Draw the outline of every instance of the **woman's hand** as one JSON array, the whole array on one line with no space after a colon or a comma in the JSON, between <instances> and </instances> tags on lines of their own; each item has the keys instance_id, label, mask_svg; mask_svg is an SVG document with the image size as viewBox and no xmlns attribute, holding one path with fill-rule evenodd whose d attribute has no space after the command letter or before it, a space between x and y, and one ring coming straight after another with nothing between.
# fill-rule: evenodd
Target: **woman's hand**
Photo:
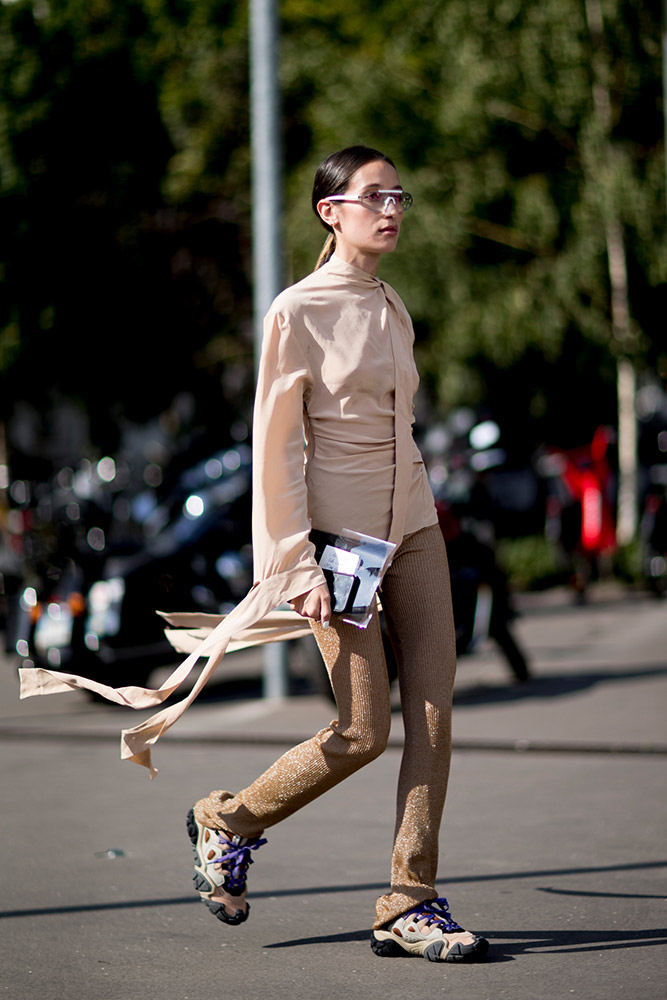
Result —
<instances>
[{"instance_id":1,"label":"woman's hand","mask_svg":"<svg viewBox=\"0 0 667 1000\"><path fill-rule=\"evenodd\" d=\"M325 628L329 627L331 616L331 602L328 587L323 584L289 601L289 606L299 614L321 623Z\"/></svg>"}]
</instances>

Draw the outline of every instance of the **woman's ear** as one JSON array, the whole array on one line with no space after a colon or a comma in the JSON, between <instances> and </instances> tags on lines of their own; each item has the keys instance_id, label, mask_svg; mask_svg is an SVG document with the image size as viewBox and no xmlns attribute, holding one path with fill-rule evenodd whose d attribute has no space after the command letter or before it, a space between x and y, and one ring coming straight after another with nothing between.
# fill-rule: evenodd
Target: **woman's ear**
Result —
<instances>
[{"instance_id":1,"label":"woman's ear","mask_svg":"<svg viewBox=\"0 0 667 1000\"><path fill-rule=\"evenodd\" d=\"M317 203L317 210L320 216L325 223L334 229L337 222L336 206L327 200L323 199Z\"/></svg>"}]
</instances>

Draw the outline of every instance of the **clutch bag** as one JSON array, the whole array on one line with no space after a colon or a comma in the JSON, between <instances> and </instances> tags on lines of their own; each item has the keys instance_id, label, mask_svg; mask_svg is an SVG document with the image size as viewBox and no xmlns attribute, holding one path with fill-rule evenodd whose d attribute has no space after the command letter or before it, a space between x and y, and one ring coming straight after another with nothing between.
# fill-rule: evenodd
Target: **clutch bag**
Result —
<instances>
[{"instance_id":1,"label":"clutch bag","mask_svg":"<svg viewBox=\"0 0 667 1000\"><path fill-rule=\"evenodd\" d=\"M343 621L365 629L371 620L375 604L375 596L384 575L391 562L396 544L345 528L338 533L329 533L314 529L310 533L310 541L314 544L316 559L323 571L331 595L333 612L342 616Z\"/></svg>"}]
</instances>

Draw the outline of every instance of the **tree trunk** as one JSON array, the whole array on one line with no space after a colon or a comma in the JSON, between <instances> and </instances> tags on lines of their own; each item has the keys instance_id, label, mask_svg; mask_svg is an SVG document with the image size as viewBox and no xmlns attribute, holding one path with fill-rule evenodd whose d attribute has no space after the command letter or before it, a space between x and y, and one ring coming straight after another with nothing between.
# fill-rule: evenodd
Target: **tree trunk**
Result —
<instances>
[{"instance_id":1,"label":"tree trunk","mask_svg":"<svg viewBox=\"0 0 667 1000\"><path fill-rule=\"evenodd\" d=\"M617 358L618 469L617 542L622 545L629 543L636 534L638 513L638 474L636 414L635 410L636 380L634 365L627 352L630 344L630 312L627 268L623 229L615 208L608 178L614 154L610 139L612 127L612 113L610 93L607 83L608 67L604 49L602 8L599 0L585 0L586 17L593 47L593 91L594 109L598 127L602 209L605 220L605 233L610 287L611 345Z\"/></svg>"}]
</instances>

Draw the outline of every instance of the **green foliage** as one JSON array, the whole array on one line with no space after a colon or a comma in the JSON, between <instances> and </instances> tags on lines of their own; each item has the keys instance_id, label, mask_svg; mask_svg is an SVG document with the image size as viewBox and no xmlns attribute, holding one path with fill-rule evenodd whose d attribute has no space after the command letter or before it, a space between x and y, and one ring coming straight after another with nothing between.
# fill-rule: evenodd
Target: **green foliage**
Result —
<instances>
[{"instance_id":1,"label":"green foliage","mask_svg":"<svg viewBox=\"0 0 667 1000\"><path fill-rule=\"evenodd\" d=\"M661 366L667 276L659 12L634 0L601 0L603 37L594 40L586 20L586 0L376 0L284 0L280 5L285 168L286 280L296 280L312 269L324 236L309 207L314 166L334 148L361 141L388 151L416 202L405 222L398 252L382 263L382 275L401 292L414 318L425 393L440 410L462 402L500 406L516 427L556 442L564 427L586 439L595 423L615 420L614 366L605 226L611 216L622 225L628 262L633 336L621 347L649 369ZM0 373L5 411L19 392L41 399L54 384L70 394L84 394L104 422L115 402L137 415L155 413L188 378L214 399L222 377L226 392L247 400L251 393L250 196L247 3L225 0L20 0L0 4L0 276L5 292L0 309ZM597 115L593 88L602 81L610 98L607 118ZM579 399L574 427L572 397Z\"/></svg>"},{"instance_id":2,"label":"green foliage","mask_svg":"<svg viewBox=\"0 0 667 1000\"><path fill-rule=\"evenodd\" d=\"M5 414L16 397L33 399L44 410L54 389L85 400L98 435L112 446L117 418L123 413L140 420L160 412L182 388L194 389L203 407L214 406L213 419L221 420L220 377L226 361L240 355L251 372L251 338L239 336L238 316L250 313L247 175L247 71L245 18L240 6L223 3L158 3L153 0L65 0L40 4L22 0L0 7L0 194L3 218L0 261L6 294L0 307L0 358L5 372L0 399Z\"/></svg>"},{"instance_id":3,"label":"green foliage","mask_svg":"<svg viewBox=\"0 0 667 1000\"><path fill-rule=\"evenodd\" d=\"M313 154L291 173L288 203L292 274L298 276L310 269L320 242L309 217L307 197L314 164L330 149L360 140L387 150L399 165L403 184L415 194L415 210L405 219L399 252L382 265L382 274L402 292L416 323L421 363L430 393L441 406L486 399L488 386L475 361L480 357L506 384L529 352L556 364L571 337L612 351L604 220L612 213L620 218L626 234L635 329L631 349L639 362L657 365L656 347L662 334L667 260L665 252L664 169L659 87L659 20L649 11L630 3L604 3L606 50L598 53L590 37L583 0L465 0L430 0L416 7L402 3L329 3L285 2L284 82L288 109L297 108L287 127L310 132ZM524 378L512 381L512 402L528 418L536 394L546 391L545 433L556 434L565 416L548 382L536 387ZM602 60L611 93L612 135L600 135L593 97L593 58ZM593 423L615 418L613 400L609 411L590 415Z\"/></svg>"},{"instance_id":4,"label":"green foliage","mask_svg":"<svg viewBox=\"0 0 667 1000\"><path fill-rule=\"evenodd\" d=\"M631 544L620 546L614 554L614 562L613 567L615 576L623 582L630 584L645 584L646 580L642 563L643 549L642 543L636 538Z\"/></svg>"},{"instance_id":5,"label":"green foliage","mask_svg":"<svg viewBox=\"0 0 667 1000\"><path fill-rule=\"evenodd\" d=\"M498 542L497 553L498 562L507 574L510 585L514 590L523 590L538 589L553 582L559 570L553 548L544 536L527 536L523 538L511 539L503 539Z\"/></svg>"}]
</instances>

